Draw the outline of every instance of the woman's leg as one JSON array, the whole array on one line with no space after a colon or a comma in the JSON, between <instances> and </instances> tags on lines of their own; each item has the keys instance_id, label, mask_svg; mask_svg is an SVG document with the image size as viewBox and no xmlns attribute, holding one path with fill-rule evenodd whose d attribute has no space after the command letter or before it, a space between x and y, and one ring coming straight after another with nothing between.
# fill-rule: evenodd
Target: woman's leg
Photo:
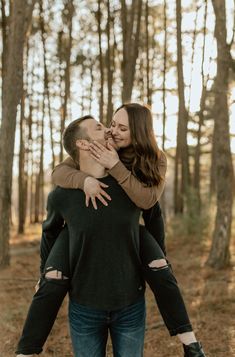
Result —
<instances>
[{"instance_id":1,"label":"woman's leg","mask_svg":"<svg viewBox=\"0 0 235 357\"><path fill-rule=\"evenodd\" d=\"M176 280L173 274L171 267L157 242L147 230L144 226L140 226L140 255L143 266L144 276L154 294L158 307L165 324L168 329L171 336L177 335L181 342L188 348L187 355L185 350L185 356L194 357L201 357L205 356L203 351L194 334L182 296Z\"/></svg>"},{"instance_id":2,"label":"woman's leg","mask_svg":"<svg viewBox=\"0 0 235 357\"><path fill-rule=\"evenodd\" d=\"M144 226L140 226L140 255L143 266L144 275L145 279L153 292L161 314L171 336L184 332L192 331L192 327L190 323L183 299L176 280L173 274L170 266L167 262L166 258L158 244L155 240L145 228Z\"/></svg>"},{"instance_id":3,"label":"woman's leg","mask_svg":"<svg viewBox=\"0 0 235 357\"><path fill-rule=\"evenodd\" d=\"M161 209L159 202L157 202L154 206L147 210L143 210L142 214L145 225L145 227L152 236L157 242L163 253L166 255L165 239L165 235L164 222Z\"/></svg>"},{"instance_id":4,"label":"woman's leg","mask_svg":"<svg viewBox=\"0 0 235 357\"><path fill-rule=\"evenodd\" d=\"M50 332L55 320L60 307L69 288L69 279L70 274L69 269L69 239L67 226L65 227L56 240L47 259L44 273L40 280L39 288L33 298L23 329L21 337L18 344L16 353L22 355L39 354L42 350L44 344ZM44 244L43 239L41 244Z\"/></svg>"}]
</instances>

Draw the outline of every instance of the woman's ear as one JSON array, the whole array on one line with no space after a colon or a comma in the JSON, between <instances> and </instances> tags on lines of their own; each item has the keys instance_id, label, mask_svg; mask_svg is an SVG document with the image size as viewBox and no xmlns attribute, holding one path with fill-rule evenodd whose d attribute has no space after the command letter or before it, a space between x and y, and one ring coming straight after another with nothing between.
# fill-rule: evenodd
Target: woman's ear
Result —
<instances>
[{"instance_id":1,"label":"woman's ear","mask_svg":"<svg viewBox=\"0 0 235 357\"><path fill-rule=\"evenodd\" d=\"M89 142L87 140L83 139L79 139L76 141L76 145L80 150L89 151Z\"/></svg>"}]
</instances>

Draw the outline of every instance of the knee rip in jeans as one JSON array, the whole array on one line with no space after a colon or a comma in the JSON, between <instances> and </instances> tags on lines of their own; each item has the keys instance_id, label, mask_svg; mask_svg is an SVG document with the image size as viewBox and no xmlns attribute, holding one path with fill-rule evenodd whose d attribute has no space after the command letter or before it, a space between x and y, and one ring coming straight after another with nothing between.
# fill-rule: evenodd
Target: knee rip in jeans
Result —
<instances>
[{"instance_id":1,"label":"knee rip in jeans","mask_svg":"<svg viewBox=\"0 0 235 357\"><path fill-rule=\"evenodd\" d=\"M46 268L45 274L45 278L50 279L63 280L70 279L62 273L62 271L55 269L53 267L50 267Z\"/></svg>"},{"instance_id":2,"label":"knee rip in jeans","mask_svg":"<svg viewBox=\"0 0 235 357\"><path fill-rule=\"evenodd\" d=\"M170 266L167 263L166 259L162 258L161 259L157 259L152 261L147 265L154 270L159 270L168 268Z\"/></svg>"}]
</instances>

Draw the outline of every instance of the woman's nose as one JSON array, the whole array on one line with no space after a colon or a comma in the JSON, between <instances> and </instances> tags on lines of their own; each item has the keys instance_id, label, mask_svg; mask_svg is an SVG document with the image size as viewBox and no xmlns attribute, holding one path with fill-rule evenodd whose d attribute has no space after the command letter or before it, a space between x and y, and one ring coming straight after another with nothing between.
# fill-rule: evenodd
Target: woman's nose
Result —
<instances>
[{"instance_id":1,"label":"woman's nose","mask_svg":"<svg viewBox=\"0 0 235 357\"><path fill-rule=\"evenodd\" d=\"M112 126L110 129L111 135L115 135L116 131L116 127Z\"/></svg>"}]
</instances>

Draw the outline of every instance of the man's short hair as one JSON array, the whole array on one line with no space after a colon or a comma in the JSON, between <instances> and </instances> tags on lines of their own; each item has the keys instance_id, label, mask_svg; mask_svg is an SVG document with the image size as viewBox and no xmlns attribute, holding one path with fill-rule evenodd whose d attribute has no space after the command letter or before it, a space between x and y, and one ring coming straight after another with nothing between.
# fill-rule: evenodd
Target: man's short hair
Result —
<instances>
[{"instance_id":1,"label":"man's short hair","mask_svg":"<svg viewBox=\"0 0 235 357\"><path fill-rule=\"evenodd\" d=\"M90 139L88 135L87 130L86 128L82 128L80 124L86 120L89 119L94 119L94 117L90 115L86 115L73 121L68 125L63 134L63 144L64 148L68 154L72 157L72 158L76 163L78 160L78 150L76 145L76 141L80 139L85 139L89 140Z\"/></svg>"}]
</instances>

